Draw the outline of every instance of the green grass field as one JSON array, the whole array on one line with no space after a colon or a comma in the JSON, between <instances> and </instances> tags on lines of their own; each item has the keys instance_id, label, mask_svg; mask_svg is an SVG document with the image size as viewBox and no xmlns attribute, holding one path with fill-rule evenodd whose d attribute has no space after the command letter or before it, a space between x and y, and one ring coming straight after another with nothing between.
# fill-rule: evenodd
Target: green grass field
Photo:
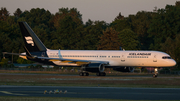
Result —
<instances>
[{"instance_id":1,"label":"green grass field","mask_svg":"<svg viewBox=\"0 0 180 101\"><path fill-rule=\"evenodd\" d=\"M45 75L37 74L39 75L34 74L30 75L26 73L27 74L22 74L18 75L14 73L9 73L7 74L0 74L0 85L21 85L40 86L90 86L95 87L99 86L104 87L137 87L156 88L180 88L180 76L170 75L161 75L157 78L152 78L150 74L142 75L141 73L140 75L134 74L136 75L130 74L110 75L108 76L103 77L95 76L81 76L75 75L65 76L64 73L62 77L62 75L54 75L48 74L50 75Z\"/></svg>"},{"instance_id":2,"label":"green grass field","mask_svg":"<svg viewBox=\"0 0 180 101\"><path fill-rule=\"evenodd\" d=\"M78 76L76 72L76 74L68 75L66 76L66 73L62 73L63 77L61 74L52 72L48 72L48 75L40 75L42 74L46 74L46 73L38 71L34 72L30 71L27 71L19 73L18 71L12 72L14 71L5 71L7 72L0 71L0 81L0 85L20 85L41 86L86 86L99 87L97 86L104 87L135 87L156 88L180 88L180 76L174 75L161 75L157 78L153 78L152 79L151 74L129 74L125 73L117 74L107 74L109 75L105 77L91 76ZM61 97L63 98L57 97L21 97L7 96L9 97L0 96L0 101L53 101L103 101L135 101L133 100L122 100L120 99L116 100L112 99L108 99L80 98L67 98ZM71 74L72 73L67 73L67 74ZM56 74L58 75L53 75ZM90 74L93 75L95 74ZM147 101L149 100L144 100Z\"/></svg>"}]
</instances>

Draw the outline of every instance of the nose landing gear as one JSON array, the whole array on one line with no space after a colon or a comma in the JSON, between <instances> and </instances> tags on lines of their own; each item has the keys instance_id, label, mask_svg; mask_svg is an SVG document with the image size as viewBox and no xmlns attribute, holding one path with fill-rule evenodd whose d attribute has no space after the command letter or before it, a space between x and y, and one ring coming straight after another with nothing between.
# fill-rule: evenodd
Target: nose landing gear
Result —
<instances>
[{"instance_id":1,"label":"nose landing gear","mask_svg":"<svg viewBox=\"0 0 180 101\"><path fill-rule=\"evenodd\" d=\"M154 71L153 77L156 78L158 75L158 68L156 67L155 66Z\"/></svg>"}]
</instances>

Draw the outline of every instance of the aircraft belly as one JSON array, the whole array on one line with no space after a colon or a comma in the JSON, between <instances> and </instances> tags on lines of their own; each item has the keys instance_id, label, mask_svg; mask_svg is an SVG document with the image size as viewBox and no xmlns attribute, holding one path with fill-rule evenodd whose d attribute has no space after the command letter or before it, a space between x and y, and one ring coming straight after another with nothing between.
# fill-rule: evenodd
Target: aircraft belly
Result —
<instances>
[{"instance_id":1,"label":"aircraft belly","mask_svg":"<svg viewBox=\"0 0 180 101\"><path fill-rule=\"evenodd\" d=\"M123 65L127 66L131 66L134 67L132 66L138 67L139 66L143 67L147 65L147 61L146 60L138 59L139 60L135 59L128 59L124 62L125 64Z\"/></svg>"}]
</instances>

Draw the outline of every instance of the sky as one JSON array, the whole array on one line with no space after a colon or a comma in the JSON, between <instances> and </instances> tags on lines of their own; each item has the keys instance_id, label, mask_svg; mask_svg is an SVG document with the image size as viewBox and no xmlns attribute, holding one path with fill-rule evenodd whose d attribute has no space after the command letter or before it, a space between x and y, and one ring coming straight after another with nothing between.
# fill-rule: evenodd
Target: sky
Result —
<instances>
[{"instance_id":1,"label":"sky","mask_svg":"<svg viewBox=\"0 0 180 101\"><path fill-rule=\"evenodd\" d=\"M53 14L54 14L59 11L58 10L58 9L63 7L66 8L78 8L76 9L82 14L82 18L84 23L90 19L93 21L98 21L96 20L103 21L101 20L108 22L106 23L111 23L120 12L122 13L120 14L126 17L130 15L131 14L135 14L139 11L153 11L154 7L161 8L165 8L166 5L175 5L175 2L178 0L0 0L0 7L6 7L6 8L10 13L12 16L14 12L15 12L17 8L19 8L23 11L28 10L28 11L33 8L45 8L43 9L48 10Z\"/></svg>"}]
</instances>

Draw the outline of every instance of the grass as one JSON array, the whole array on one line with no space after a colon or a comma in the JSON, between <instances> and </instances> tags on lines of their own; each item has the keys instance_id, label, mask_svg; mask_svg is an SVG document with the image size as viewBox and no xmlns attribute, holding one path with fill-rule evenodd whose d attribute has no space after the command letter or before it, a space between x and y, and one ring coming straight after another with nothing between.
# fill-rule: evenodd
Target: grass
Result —
<instances>
[{"instance_id":1,"label":"grass","mask_svg":"<svg viewBox=\"0 0 180 101\"><path fill-rule=\"evenodd\" d=\"M15 74L20 72L16 71L16 73L10 71L5 71L9 73L7 73L3 74L5 72L0 71L2 74L0 74L0 85L17 85L22 86L20 85L40 86L86 86L99 87L97 86L104 87L135 87L154 88L180 88L180 76L170 75L162 75L161 74L159 78L151 78L151 74L129 74L125 73L117 74L107 74L109 75L105 77L89 76L77 76L77 74L72 75L68 76L64 76L64 72L62 77L62 75L51 75L55 72L51 72L47 73L50 75L42 75L40 74L46 74L43 72L28 72L28 71L18 74ZM0 101L53 101L102 101L136 101L134 100L107 99L89 98L76 98L56 97L26 97L4 96L0 96ZM32 74L38 74L36 75L30 75ZM54 74L59 74L60 73L56 73ZM149 100L144 100L147 101ZM160 101L162 100L157 100Z\"/></svg>"},{"instance_id":2,"label":"grass","mask_svg":"<svg viewBox=\"0 0 180 101\"><path fill-rule=\"evenodd\" d=\"M72 98L60 97L62 98L58 97L14 97L9 96L7 97L0 97L0 101L138 101L136 100L129 100L115 99L106 99L92 98ZM153 100L156 101L162 101L160 100ZM169 101L167 100L161 100L164 101ZM151 101L149 100L145 100L146 101ZM144 101L144 100L140 100L140 101Z\"/></svg>"},{"instance_id":3,"label":"grass","mask_svg":"<svg viewBox=\"0 0 180 101\"><path fill-rule=\"evenodd\" d=\"M69 76L55 75L40 75L42 74L34 75L30 75L24 74L18 75L11 73L13 74L0 74L0 85L21 85L40 86L84 86L99 87L97 86L104 87L136 87L155 88L180 88L180 76L162 76L158 78L151 78L151 76L143 77L135 75L135 77L131 75L132 76L123 76L126 74L123 74L115 76L97 77L98 76L81 76L73 75Z\"/></svg>"}]
</instances>

